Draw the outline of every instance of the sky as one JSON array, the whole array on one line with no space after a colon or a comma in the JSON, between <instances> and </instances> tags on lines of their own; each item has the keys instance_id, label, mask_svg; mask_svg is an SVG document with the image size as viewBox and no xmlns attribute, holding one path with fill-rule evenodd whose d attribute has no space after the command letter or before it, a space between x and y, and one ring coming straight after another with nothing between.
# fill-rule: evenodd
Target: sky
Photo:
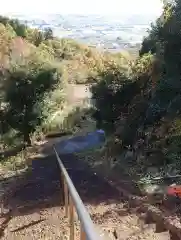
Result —
<instances>
[{"instance_id":1,"label":"sky","mask_svg":"<svg viewBox=\"0 0 181 240\"><path fill-rule=\"evenodd\" d=\"M0 10L0 14L9 14L13 13L24 14L40 13L43 14L50 13L73 14L108 14L112 15L116 14L129 14L127 13L134 14L132 13L139 14L148 13L152 14L159 15L162 7L161 0L46 0L48 1L42 0L5 0L1 6Z\"/></svg>"}]
</instances>

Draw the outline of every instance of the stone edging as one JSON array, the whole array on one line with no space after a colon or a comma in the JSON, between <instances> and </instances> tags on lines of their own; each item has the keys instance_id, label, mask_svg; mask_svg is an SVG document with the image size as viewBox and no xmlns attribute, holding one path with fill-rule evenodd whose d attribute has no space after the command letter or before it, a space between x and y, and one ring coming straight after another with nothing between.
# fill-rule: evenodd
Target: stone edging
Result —
<instances>
[{"instance_id":1,"label":"stone edging","mask_svg":"<svg viewBox=\"0 0 181 240\"><path fill-rule=\"evenodd\" d=\"M145 197L141 197L135 196L130 193L124 189L118 186L117 185L116 183L105 178L104 178L108 183L119 191L123 197L125 197L128 201L130 207L137 207L137 211L144 213L146 213L146 218L145 220L150 223L155 223L156 225L156 229L161 232L165 231L169 231L170 237L171 240L177 240L181 239L181 223L179 218L178 217L174 217L174 219L168 219L168 218L161 210L154 206L148 203L145 202L147 202L147 198Z\"/></svg>"}]
</instances>

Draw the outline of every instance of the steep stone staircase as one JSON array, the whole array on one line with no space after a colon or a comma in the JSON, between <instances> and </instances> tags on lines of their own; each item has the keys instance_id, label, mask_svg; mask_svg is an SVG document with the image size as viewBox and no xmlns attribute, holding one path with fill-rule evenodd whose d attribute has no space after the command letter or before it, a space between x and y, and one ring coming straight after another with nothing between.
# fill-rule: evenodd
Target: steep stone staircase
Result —
<instances>
[{"instance_id":1,"label":"steep stone staircase","mask_svg":"<svg viewBox=\"0 0 181 240\"><path fill-rule=\"evenodd\" d=\"M65 210L64 205L60 171L55 154L53 153L51 143L47 148L46 144L41 149L41 156L37 156L32 162L32 168L30 172L26 173L24 185L22 185L8 201L8 206L11 210L5 218L7 220L1 225L0 232L0 239L5 240L36 239L34 240L49 239L69 239L69 222L65 215ZM156 224L146 224L144 220L144 214L137 213L136 208L130 208L128 202L117 189L112 186L107 182L92 171L83 161L76 158L76 156L71 154L59 156L60 157L68 172L97 229L100 234L101 239L149 239L168 240L170 236L167 231L156 234ZM75 239L80 239L80 223L75 215Z\"/></svg>"}]
</instances>

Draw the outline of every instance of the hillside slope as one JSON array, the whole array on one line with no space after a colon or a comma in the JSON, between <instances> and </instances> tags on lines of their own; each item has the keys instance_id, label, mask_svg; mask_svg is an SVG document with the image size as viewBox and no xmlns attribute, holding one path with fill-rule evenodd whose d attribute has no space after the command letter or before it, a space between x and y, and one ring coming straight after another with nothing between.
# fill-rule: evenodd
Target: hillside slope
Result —
<instances>
[{"instance_id":1,"label":"hillside slope","mask_svg":"<svg viewBox=\"0 0 181 240\"><path fill-rule=\"evenodd\" d=\"M111 71L107 73L103 74L103 80L96 85L92 90L96 105L97 111L94 116L100 126L104 127L112 137L112 150L111 155L117 155L117 166L122 165L120 153L122 157L128 147L131 152L132 168L136 178L139 175L150 178L151 177L180 174L180 102L180 62L181 60L179 52L181 47L180 42L180 26L181 22L180 15L180 1L169 1L164 7L162 15L158 18L155 24L152 24L149 36L144 39L139 58L135 61L130 63L130 73L125 81L125 74L119 74L115 79ZM155 168L150 172L150 167Z\"/></svg>"}]
</instances>

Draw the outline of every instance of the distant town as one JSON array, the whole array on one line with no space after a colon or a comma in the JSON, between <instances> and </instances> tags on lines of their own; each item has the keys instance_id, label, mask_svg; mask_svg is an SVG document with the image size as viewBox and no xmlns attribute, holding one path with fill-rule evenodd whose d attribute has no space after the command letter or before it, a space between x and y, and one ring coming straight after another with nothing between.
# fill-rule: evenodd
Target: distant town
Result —
<instances>
[{"instance_id":1,"label":"distant town","mask_svg":"<svg viewBox=\"0 0 181 240\"><path fill-rule=\"evenodd\" d=\"M38 28L43 29L48 27L52 28L54 34L60 37L67 38L72 38L80 41L90 46L94 46L101 49L105 50L114 51L119 51L122 49L128 49L133 50L139 48L143 38L146 35L151 23L157 18L155 16L139 15L132 15L131 17L125 16L116 16L118 17L92 15L88 16L78 15L68 15L66 16L58 14L51 14L49 15L33 15L29 16L19 15L12 15L9 17L17 18L24 23L28 25L33 28Z\"/></svg>"}]
</instances>

